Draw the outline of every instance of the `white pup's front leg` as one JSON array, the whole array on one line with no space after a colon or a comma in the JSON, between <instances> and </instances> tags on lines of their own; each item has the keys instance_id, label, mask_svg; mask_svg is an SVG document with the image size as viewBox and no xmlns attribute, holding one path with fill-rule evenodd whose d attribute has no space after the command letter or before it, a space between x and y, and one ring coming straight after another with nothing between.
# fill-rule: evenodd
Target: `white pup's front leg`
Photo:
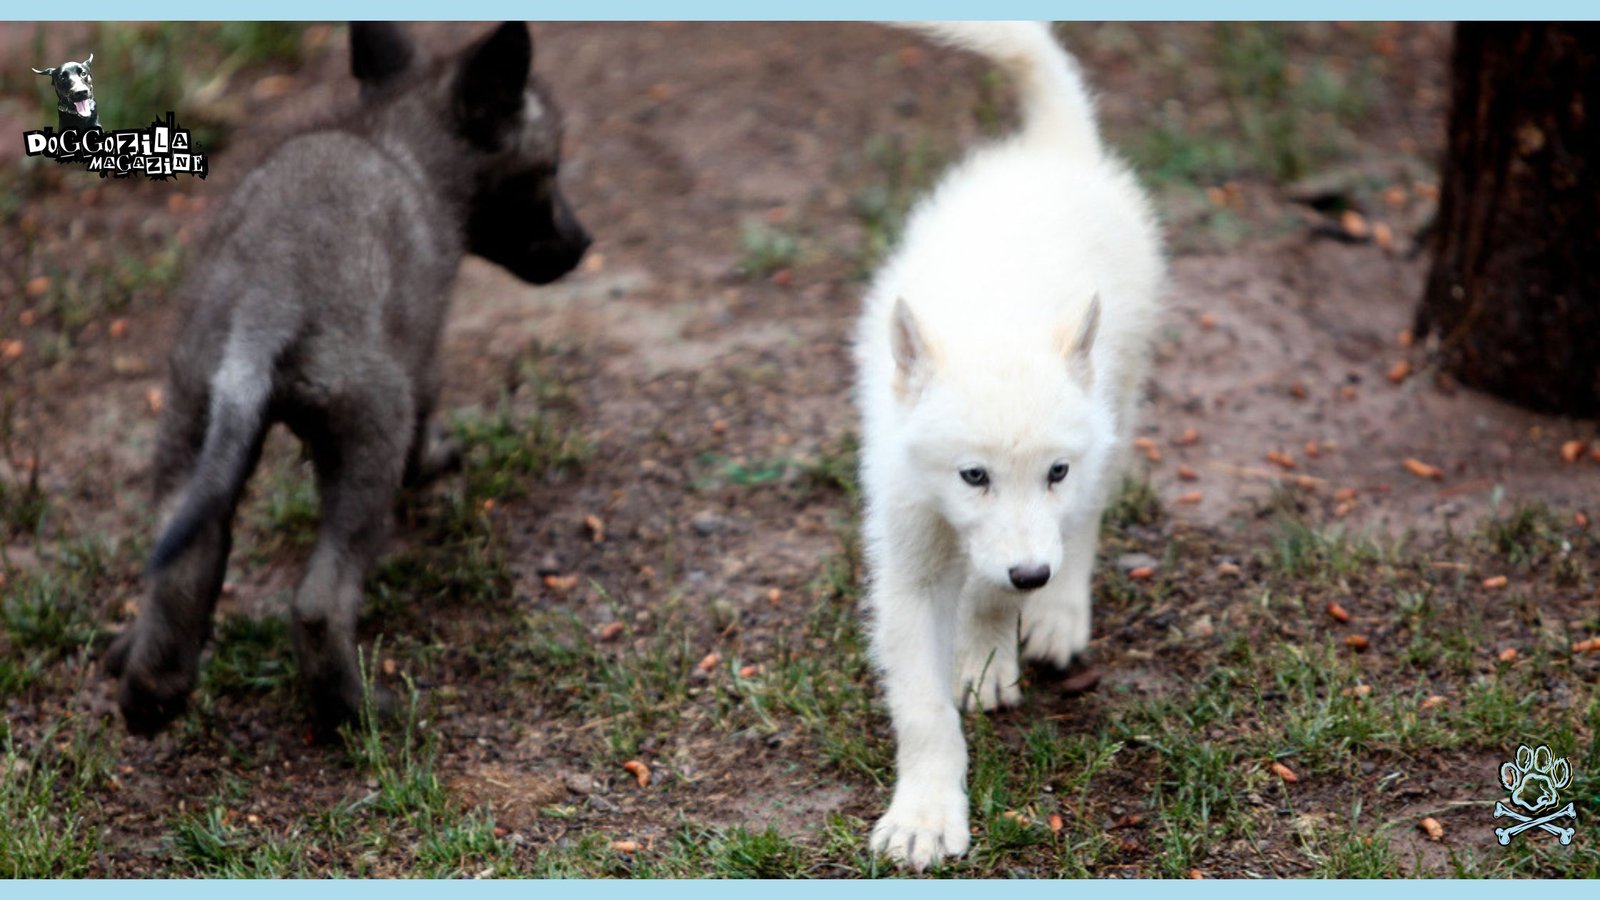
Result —
<instances>
[{"instance_id":1,"label":"white pup's front leg","mask_svg":"<svg viewBox=\"0 0 1600 900\"><path fill-rule=\"evenodd\" d=\"M1092 572L1098 540L1099 520L1097 515L1091 522L1068 535L1064 549L1063 571L1051 583L1029 595L1022 610L1023 656L1028 659L1046 662L1059 668L1066 668L1075 657L1087 648L1090 637Z\"/></svg>"},{"instance_id":2,"label":"white pup's front leg","mask_svg":"<svg viewBox=\"0 0 1600 900\"><path fill-rule=\"evenodd\" d=\"M1015 602L978 596L964 598L961 623L957 638L957 701L966 709L994 710L1018 704L1021 700L1018 648L1018 608Z\"/></svg>"},{"instance_id":3,"label":"white pup's front leg","mask_svg":"<svg viewBox=\"0 0 1600 900\"><path fill-rule=\"evenodd\" d=\"M953 701L954 597L915 586L888 573L874 586L870 600L874 610L874 645L898 746L896 782L890 807L872 830L872 848L919 870L947 855L963 855L969 847L968 801L965 789L967 754L958 711Z\"/></svg>"}]
</instances>

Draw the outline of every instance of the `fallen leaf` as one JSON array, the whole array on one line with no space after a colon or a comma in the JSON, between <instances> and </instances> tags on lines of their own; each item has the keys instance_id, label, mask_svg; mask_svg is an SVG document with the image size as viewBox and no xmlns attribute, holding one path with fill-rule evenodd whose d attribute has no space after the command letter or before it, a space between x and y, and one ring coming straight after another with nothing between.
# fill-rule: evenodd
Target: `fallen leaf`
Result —
<instances>
[{"instance_id":1,"label":"fallen leaf","mask_svg":"<svg viewBox=\"0 0 1600 900\"><path fill-rule=\"evenodd\" d=\"M767 599L770 605L777 606L781 597L781 591L777 588L770 588L767 594Z\"/></svg>"},{"instance_id":2,"label":"fallen leaf","mask_svg":"<svg viewBox=\"0 0 1600 900\"><path fill-rule=\"evenodd\" d=\"M1344 487L1336 490L1332 495L1334 500L1338 502L1342 502L1353 501L1357 496L1357 490L1349 487Z\"/></svg>"},{"instance_id":3,"label":"fallen leaf","mask_svg":"<svg viewBox=\"0 0 1600 900\"><path fill-rule=\"evenodd\" d=\"M1340 225L1343 231L1349 236L1358 240L1366 238L1369 234L1370 230L1367 220L1357 211L1347 209L1341 214Z\"/></svg>"},{"instance_id":4,"label":"fallen leaf","mask_svg":"<svg viewBox=\"0 0 1600 900\"><path fill-rule=\"evenodd\" d=\"M1396 342L1399 347L1403 349L1408 349L1414 345L1414 335L1410 328L1406 328L1399 331L1396 335Z\"/></svg>"},{"instance_id":5,"label":"fallen leaf","mask_svg":"<svg viewBox=\"0 0 1600 900\"><path fill-rule=\"evenodd\" d=\"M697 670L703 673L710 673L717 665L721 660L720 654L716 652L712 652L704 656L697 665Z\"/></svg>"},{"instance_id":6,"label":"fallen leaf","mask_svg":"<svg viewBox=\"0 0 1600 900\"><path fill-rule=\"evenodd\" d=\"M547 588L560 592L564 592L569 590L576 586L578 582L578 576L574 575L558 575L552 574L544 576L543 583Z\"/></svg>"},{"instance_id":7,"label":"fallen leaf","mask_svg":"<svg viewBox=\"0 0 1600 900\"><path fill-rule=\"evenodd\" d=\"M1576 526L1580 528L1587 528L1589 524L1589 518L1584 512L1580 511L1574 513L1573 519Z\"/></svg>"},{"instance_id":8,"label":"fallen leaf","mask_svg":"<svg viewBox=\"0 0 1600 900\"><path fill-rule=\"evenodd\" d=\"M646 764L639 760L635 759L624 762L622 768L629 773L634 775L639 787L643 788L648 787L651 776L650 770Z\"/></svg>"},{"instance_id":9,"label":"fallen leaf","mask_svg":"<svg viewBox=\"0 0 1600 900\"><path fill-rule=\"evenodd\" d=\"M1208 312L1200 315L1198 321L1201 328L1206 331L1211 331L1217 326L1217 317L1212 313Z\"/></svg>"},{"instance_id":10,"label":"fallen leaf","mask_svg":"<svg viewBox=\"0 0 1600 900\"><path fill-rule=\"evenodd\" d=\"M1408 457L1402 461L1403 467L1414 476L1425 479L1441 480L1443 475L1442 470L1435 466L1423 462L1414 458Z\"/></svg>"},{"instance_id":11,"label":"fallen leaf","mask_svg":"<svg viewBox=\"0 0 1600 900\"><path fill-rule=\"evenodd\" d=\"M1191 446L1197 444L1200 439L1199 432L1194 428L1190 427L1185 429L1179 438L1174 442L1179 446Z\"/></svg>"},{"instance_id":12,"label":"fallen leaf","mask_svg":"<svg viewBox=\"0 0 1600 900\"><path fill-rule=\"evenodd\" d=\"M757 665L746 665L739 670L739 677L747 679L760 675L762 671L761 666Z\"/></svg>"},{"instance_id":13,"label":"fallen leaf","mask_svg":"<svg viewBox=\"0 0 1600 900\"><path fill-rule=\"evenodd\" d=\"M148 409L152 413L160 413L164 405L164 398L161 389L153 387L146 391L146 401Z\"/></svg>"},{"instance_id":14,"label":"fallen leaf","mask_svg":"<svg viewBox=\"0 0 1600 900\"><path fill-rule=\"evenodd\" d=\"M622 634L625 628L624 624L619 621L613 621L601 627L597 634L598 641L607 642L614 640Z\"/></svg>"},{"instance_id":15,"label":"fallen leaf","mask_svg":"<svg viewBox=\"0 0 1600 900\"><path fill-rule=\"evenodd\" d=\"M1373 239L1375 244L1382 249L1387 250L1392 249L1394 241L1392 228L1386 223L1380 222L1373 225Z\"/></svg>"},{"instance_id":16,"label":"fallen leaf","mask_svg":"<svg viewBox=\"0 0 1600 900\"><path fill-rule=\"evenodd\" d=\"M1444 829L1441 823L1432 817L1425 817L1419 823L1419 828L1426 833L1429 838L1435 841L1441 840L1444 834Z\"/></svg>"},{"instance_id":17,"label":"fallen leaf","mask_svg":"<svg viewBox=\"0 0 1600 900\"><path fill-rule=\"evenodd\" d=\"M18 321L21 326L26 328L34 325L37 319L37 314L35 310L31 309L26 309L18 314Z\"/></svg>"},{"instance_id":18,"label":"fallen leaf","mask_svg":"<svg viewBox=\"0 0 1600 900\"><path fill-rule=\"evenodd\" d=\"M611 842L611 848L617 852L627 854L632 854L637 852L639 848L638 842L634 840L619 840Z\"/></svg>"},{"instance_id":19,"label":"fallen leaf","mask_svg":"<svg viewBox=\"0 0 1600 900\"><path fill-rule=\"evenodd\" d=\"M1270 770L1286 783L1297 783L1299 779L1298 775L1291 769L1283 763L1274 760L1270 765Z\"/></svg>"},{"instance_id":20,"label":"fallen leaf","mask_svg":"<svg viewBox=\"0 0 1600 900\"><path fill-rule=\"evenodd\" d=\"M1128 574L1129 578L1133 580L1146 580L1152 577L1154 573L1154 568L1147 566L1142 566L1130 570Z\"/></svg>"},{"instance_id":21,"label":"fallen leaf","mask_svg":"<svg viewBox=\"0 0 1600 900\"><path fill-rule=\"evenodd\" d=\"M1320 456L1322 451L1321 445L1316 440L1309 440L1303 445L1303 449L1306 456L1310 458L1316 458Z\"/></svg>"},{"instance_id":22,"label":"fallen leaf","mask_svg":"<svg viewBox=\"0 0 1600 900\"><path fill-rule=\"evenodd\" d=\"M1386 374L1387 379L1392 383L1398 384L1404 381L1411 373L1411 366L1409 360L1401 359L1392 365Z\"/></svg>"},{"instance_id":23,"label":"fallen leaf","mask_svg":"<svg viewBox=\"0 0 1600 900\"><path fill-rule=\"evenodd\" d=\"M484 513L491 513L495 508L497 504L494 498L487 498L482 501L481 508Z\"/></svg>"},{"instance_id":24,"label":"fallen leaf","mask_svg":"<svg viewBox=\"0 0 1600 900\"><path fill-rule=\"evenodd\" d=\"M1497 575L1486 578L1482 581L1482 586L1487 589L1497 589L1505 587L1508 583L1508 577L1504 575Z\"/></svg>"},{"instance_id":25,"label":"fallen leaf","mask_svg":"<svg viewBox=\"0 0 1600 900\"><path fill-rule=\"evenodd\" d=\"M1344 643L1349 647L1356 652L1363 652L1368 649L1370 642L1366 636L1359 634L1352 634L1345 638Z\"/></svg>"},{"instance_id":26,"label":"fallen leaf","mask_svg":"<svg viewBox=\"0 0 1600 900\"><path fill-rule=\"evenodd\" d=\"M1191 505L1195 505L1202 502L1203 496L1202 492L1196 491L1180 494L1175 501L1180 504Z\"/></svg>"},{"instance_id":27,"label":"fallen leaf","mask_svg":"<svg viewBox=\"0 0 1600 900\"><path fill-rule=\"evenodd\" d=\"M1238 565L1231 562L1224 561L1218 564L1216 571L1219 575L1234 576L1240 575L1242 571Z\"/></svg>"},{"instance_id":28,"label":"fallen leaf","mask_svg":"<svg viewBox=\"0 0 1600 900\"><path fill-rule=\"evenodd\" d=\"M1048 818L1048 824L1052 832L1059 833L1064 827L1064 822L1061 816L1056 813L1052 813Z\"/></svg>"},{"instance_id":29,"label":"fallen leaf","mask_svg":"<svg viewBox=\"0 0 1600 900\"><path fill-rule=\"evenodd\" d=\"M1514 647L1508 647L1497 653L1497 658L1500 662L1507 663L1514 661L1518 656L1518 650Z\"/></svg>"},{"instance_id":30,"label":"fallen leaf","mask_svg":"<svg viewBox=\"0 0 1600 900\"><path fill-rule=\"evenodd\" d=\"M1180 464L1177 468L1177 476L1180 480L1190 482L1197 481L1199 477L1197 472L1192 468L1185 464Z\"/></svg>"},{"instance_id":31,"label":"fallen leaf","mask_svg":"<svg viewBox=\"0 0 1600 900\"><path fill-rule=\"evenodd\" d=\"M7 360L14 360L18 358L23 354L25 347L23 341L12 339L8 340L0 341L0 356Z\"/></svg>"},{"instance_id":32,"label":"fallen leaf","mask_svg":"<svg viewBox=\"0 0 1600 900\"><path fill-rule=\"evenodd\" d=\"M1331 601L1327 604L1326 611L1329 616L1341 623L1346 623L1350 621L1351 617L1348 611L1335 601Z\"/></svg>"},{"instance_id":33,"label":"fallen leaf","mask_svg":"<svg viewBox=\"0 0 1600 900\"><path fill-rule=\"evenodd\" d=\"M1188 878L1192 880L1204 880L1205 876L1201 870L1197 868L1192 868L1188 874Z\"/></svg>"},{"instance_id":34,"label":"fallen leaf","mask_svg":"<svg viewBox=\"0 0 1600 900\"><path fill-rule=\"evenodd\" d=\"M1564 442L1560 449L1560 454L1563 461L1569 464L1574 463L1582 456L1587 448L1586 442L1574 439Z\"/></svg>"},{"instance_id":35,"label":"fallen leaf","mask_svg":"<svg viewBox=\"0 0 1600 900\"><path fill-rule=\"evenodd\" d=\"M1422 709L1433 709L1444 705L1448 702L1446 697L1442 695L1431 695L1421 702Z\"/></svg>"},{"instance_id":36,"label":"fallen leaf","mask_svg":"<svg viewBox=\"0 0 1600 900\"><path fill-rule=\"evenodd\" d=\"M1577 654L1595 652L1600 652L1600 637L1592 637L1576 643L1572 645L1571 652Z\"/></svg>"},{"instance_id":37,"label":"fallen leaf","mask_svg":"<svg viewBox=\"0 0 1600 900\"><path fill-rule=\"evenodd\" d=\"M37 299L45 295L50 290L51 280L49 276L41 275L33 278L26 282L24 289L26 296L33 299Z\"/></svg>"},{"instance_id":38,"label":"fallen leaf","mask_svg":"<svg viewBox=\"0 0 1600 900\"><path fill-rule=\"evenodd\" d=\"M603 521L599 516L592 514L584 515L583 521L586 528L589 532L593 543L602 543L605 538L605 525Z\"/></svg>"},{"instance_id":39,"label":"fallen leaf","mask_svg":"<svg viewBox=\"0 0 1600 900\"><path fill-rule=\"evenodd\" d=\"M1296 468L1296 463L1292 456L1286 453L1276 450L1271 450L1265 455L1265 459L1269 462L1287 470L1292 470Z\"/></svg>"}]
</instances>

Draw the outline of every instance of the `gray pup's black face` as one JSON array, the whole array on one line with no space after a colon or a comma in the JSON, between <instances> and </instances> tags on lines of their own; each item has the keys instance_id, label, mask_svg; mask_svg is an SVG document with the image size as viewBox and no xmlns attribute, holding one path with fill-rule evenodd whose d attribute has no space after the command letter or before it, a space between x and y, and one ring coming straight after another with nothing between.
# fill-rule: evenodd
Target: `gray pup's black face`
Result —
<instances>
[{"instance_id":1,"label":"gray pup's black face","mask_svg":"<svg viewBox=\"0 0 1600 900\"><path fill-rule=\"evenodd\" d=\"M470 251L502 266L524 280L541 285L555 280L575 268L592 242L558 187L562 127L559 110L532 71L533 45L525 23L506 23L459 55L445 70L451 118L468 148L461 166L469 170L473 185L466 234ZM404 84L415 55L408 37L393 25L369 22L352 25L352 70L362 82L364 100L377 100L394 86Z\"/></svg>"}]
</instances>

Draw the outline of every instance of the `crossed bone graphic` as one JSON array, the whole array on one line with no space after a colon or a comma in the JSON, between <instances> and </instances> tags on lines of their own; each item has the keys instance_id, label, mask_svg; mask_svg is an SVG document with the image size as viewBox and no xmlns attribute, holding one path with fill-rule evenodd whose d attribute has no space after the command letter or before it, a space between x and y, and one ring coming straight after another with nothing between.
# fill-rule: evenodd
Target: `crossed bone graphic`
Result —
<instances>
[{"instance_id":1,"label":"crossed bone graphic","mask_svg":"<svg viewBox=\"0 0 1600 900\"><path fill-rule=\"evenodd\" d=\"M1576 818L1574 803L1570 802L1563 808L1538 818L1524 816L1507 807L1497 800L1493 817L1509 817L1520 823L1509 827L1496 827L1494 831L1501 845L1508 845L1512 837L1520 833L1537 827L1557 836L1562 845L1570 844L1576 828L1558 826L1551 823L1555 820L1565 818Z\"/></svg>"}]
</instances>

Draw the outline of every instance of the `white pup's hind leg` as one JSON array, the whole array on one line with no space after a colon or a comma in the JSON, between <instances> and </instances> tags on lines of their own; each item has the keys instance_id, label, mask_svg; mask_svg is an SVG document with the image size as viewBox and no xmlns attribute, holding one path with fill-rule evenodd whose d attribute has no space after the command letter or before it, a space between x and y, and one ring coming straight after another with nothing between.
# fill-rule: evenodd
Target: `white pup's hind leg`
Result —
<instances>
[{"instance_id":1,"label":"white pup's hind leg","mask_svg":"<svg viewBox=\"0 0 1600 900\"><path fill-rule=\"evenodd\" d=\"M957 701L967 709L994 710L1018 704L1021 700L1018 648L1018 604L1004 600L991 601L986 597L968 597L963 605L961 625L957 635Z\"/></svg>"},{"instance_id":2,"label":"white pup's hind leg","mask_svg":"<svg viewBox=\"0 0 1600 900\"><path fill-rule=\"evenodd\" d=\"M953 701L954 637L956 613L955 590L928 592L892 564L884 566L868 600L874 611L874 645L897 744L896 784L890 806L871 832L871 847L919 870L947 855L964 855L970 842L965 784L967 753L958 711Z\"/></svg>"},{"instance_id":3,"label":"white pup's hind leg","mask_svg":"<svg viewBox=\"0 0 1600 900\"><path fill-rule=\"evenodd\" d=\"M1091 522L1066 538L1063 570L1058 578L1028 596L1022 611L1023 654L1026 659L1047 662L1059 668L1066 668L1072 659L1087 648L1090 636L1091 604L1090 586L1099 533L1099 517L1095 516Z\"/></svg>"}]
</instances>

